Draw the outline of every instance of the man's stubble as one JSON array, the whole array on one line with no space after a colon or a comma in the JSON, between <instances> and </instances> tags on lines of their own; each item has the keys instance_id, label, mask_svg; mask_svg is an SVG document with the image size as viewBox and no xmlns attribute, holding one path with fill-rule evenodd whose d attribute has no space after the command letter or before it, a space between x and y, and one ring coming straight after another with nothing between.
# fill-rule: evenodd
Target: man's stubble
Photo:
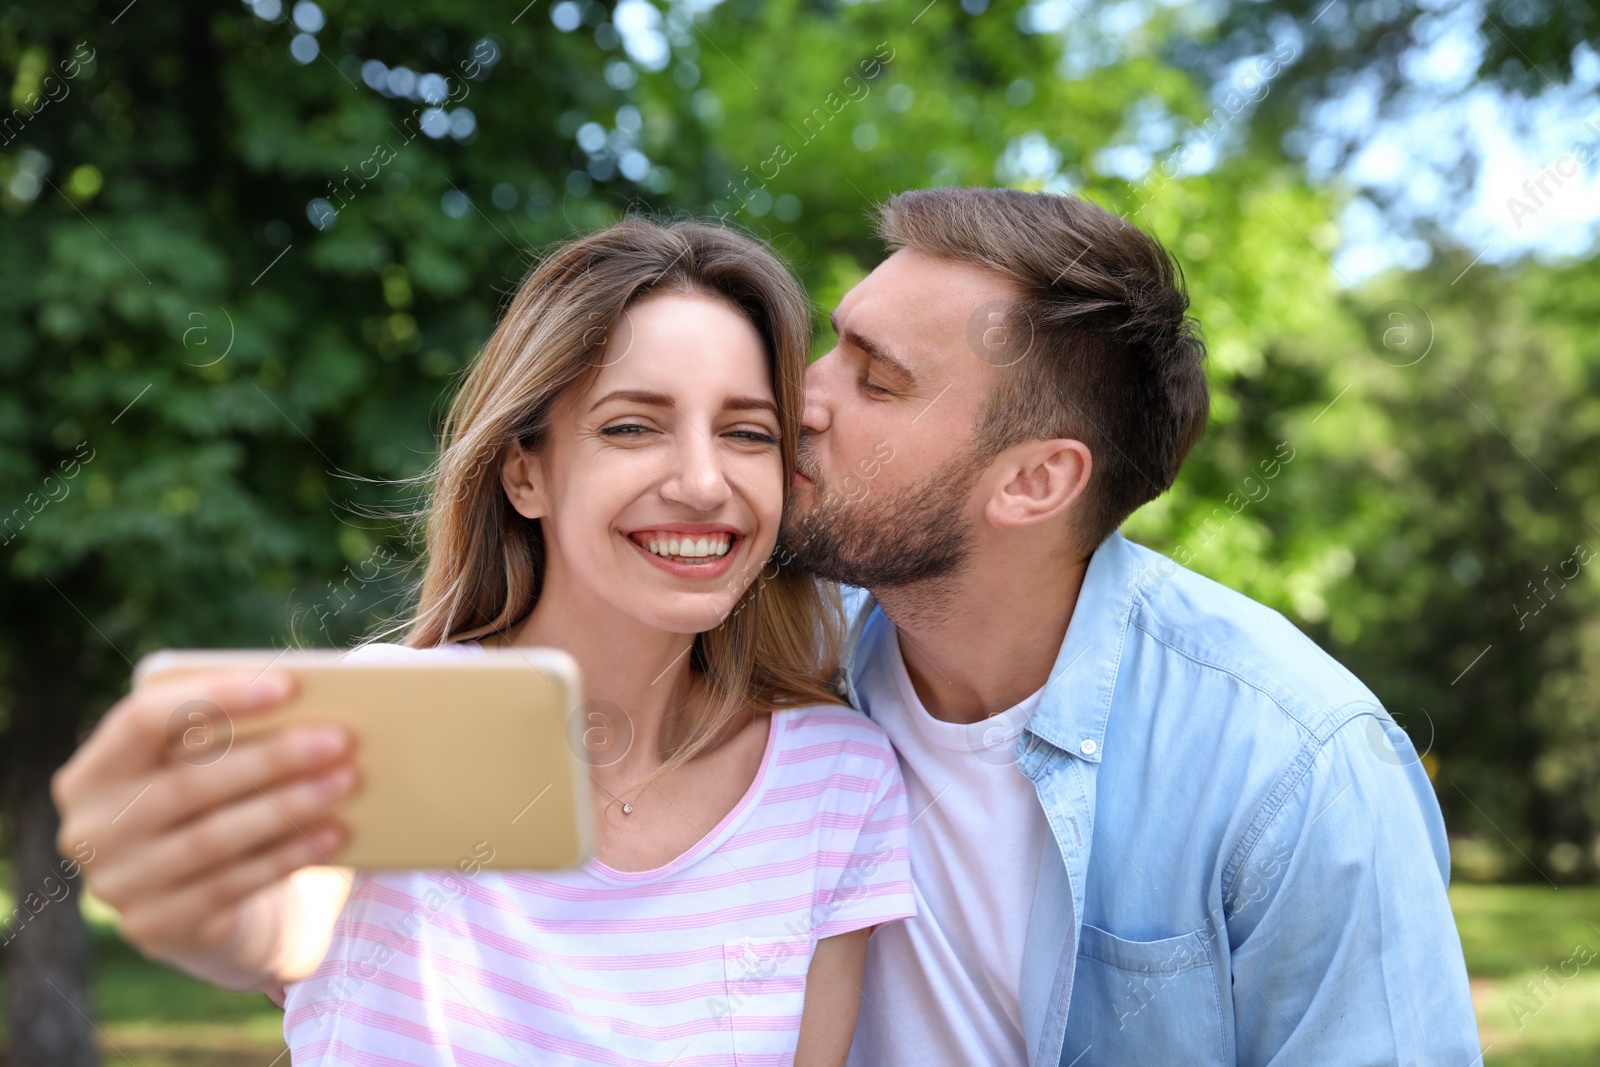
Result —
<instances>
[{"instance_id":1,"label":"man's stubble","mask_svg":"<svg viewBox=\"0 0 1600 1067\"><path fill-rule=\"evenodd\" d=\"M889 493L879 490L872 480L863 482L868 491L853 501L819 479L806 441L802 440L798 464L801 473L813 481L810 505L798 510L791 499L779 537L780 549L798 566L826 579L882 593L920 585L928 590L930 609L938 599L936 590L962 571L972 550L974 524L968 513L972 491L988 462L974 451L963 452L920 480Z\"/></svg>"}]
</instances>

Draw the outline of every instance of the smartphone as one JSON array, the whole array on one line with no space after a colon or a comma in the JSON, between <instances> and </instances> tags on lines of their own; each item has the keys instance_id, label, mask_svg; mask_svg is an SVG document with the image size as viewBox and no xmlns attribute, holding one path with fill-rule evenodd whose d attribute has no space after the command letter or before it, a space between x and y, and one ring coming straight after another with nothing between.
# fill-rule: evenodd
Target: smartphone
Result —
<instances>
[{"instance_id":1,"label":"smartphone","mask_svg":"<svg viewBox=\"0 0 1600 1067\"><path fill-rule=\"evenodd\" d=\"M326 650L163 650L143 657L135 669L135 689L202 670L283 670L297 678L296 693L273 713L236 719L201 701L173 709L168 742L175 758L192 763L220 763L240 738L301 723L338 722L353 731L363 787L337 810L352 835L329 863L360 868L463 868L465 864L501 869L555 869L577 867L592 853L591 803L578 707L579 679L575 661L554 649L482 649L480 655L432 657L426 651L385 647L381 656Z\"/></svg>"}]
</instances>

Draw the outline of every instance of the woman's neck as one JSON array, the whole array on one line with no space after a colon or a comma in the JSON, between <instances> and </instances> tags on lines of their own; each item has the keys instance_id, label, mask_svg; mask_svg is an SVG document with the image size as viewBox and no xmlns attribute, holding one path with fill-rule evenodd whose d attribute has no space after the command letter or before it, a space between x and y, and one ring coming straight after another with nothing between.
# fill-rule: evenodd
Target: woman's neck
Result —
<instances>
[{"instance_id":1,"label":"woman's neck","mask_svg":"<svg viewBox=\"0 0 1600 1067\"><path fill-rule=\"evenodd\" d=\"M557 648L571 655L579 667L586 756L597 780L627 782L642 779L660 767L665 754L679 739L683 713L690 701L702 698L702 684L690 661L695 635L659 630L590 597L584 597L556 575L549 573L534 610L504 636L509 646Z\"/></svg>"}]
</instances>

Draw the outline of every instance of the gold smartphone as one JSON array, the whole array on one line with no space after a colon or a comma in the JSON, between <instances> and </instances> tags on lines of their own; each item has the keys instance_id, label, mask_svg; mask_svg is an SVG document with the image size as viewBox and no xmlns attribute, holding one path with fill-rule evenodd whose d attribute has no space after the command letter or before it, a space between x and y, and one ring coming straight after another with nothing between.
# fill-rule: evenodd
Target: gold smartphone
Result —
<instances>
[{"instance_id":1,"label":"gold smartphone","mask_svg":"<svg viewBox=\"0 0 1600 1067\"><path fill-rule=\"evenodd\" d=\"M295 675L298 685L291 699L265 715L234 719L211 705L175 707L168 734L174 757L192 763L223 763L236 739L297 723L332 722L346 725L357 737L355 757L364 785L337 812L353 833L330 863L361 868L459 868L463 861L497 869L557 869L577 866L592 853L591 805L578 708L579 682L576 663L561 651L539 648L483 650L481 655L439 658L407 652L376 657L329 650L166 650L144 656L135 669L135 689L197 671L275 669Z\"/></svg>"}]
</instances>

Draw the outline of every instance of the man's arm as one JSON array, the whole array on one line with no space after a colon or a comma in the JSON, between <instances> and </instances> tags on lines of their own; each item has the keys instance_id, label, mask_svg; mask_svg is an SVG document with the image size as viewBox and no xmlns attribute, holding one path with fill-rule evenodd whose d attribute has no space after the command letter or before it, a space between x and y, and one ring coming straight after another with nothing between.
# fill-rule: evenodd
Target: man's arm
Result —
<instances>
[{"instance_id":1,"label":"man's arm","mask_svg":"<svg viewBox=\"0 0 1600 1067\"><path fill-rule=\"evenodd\" d=\"M1481 1055L1462 951L1447 895L1448 851L1438 804L1416 752L1391 720L1361 713L1333 733L1286 796L1224 890L1232 959L1237 1062L1242 1065L1436 1065L1470 1067Z\"/></svg>"}]
</instances>

